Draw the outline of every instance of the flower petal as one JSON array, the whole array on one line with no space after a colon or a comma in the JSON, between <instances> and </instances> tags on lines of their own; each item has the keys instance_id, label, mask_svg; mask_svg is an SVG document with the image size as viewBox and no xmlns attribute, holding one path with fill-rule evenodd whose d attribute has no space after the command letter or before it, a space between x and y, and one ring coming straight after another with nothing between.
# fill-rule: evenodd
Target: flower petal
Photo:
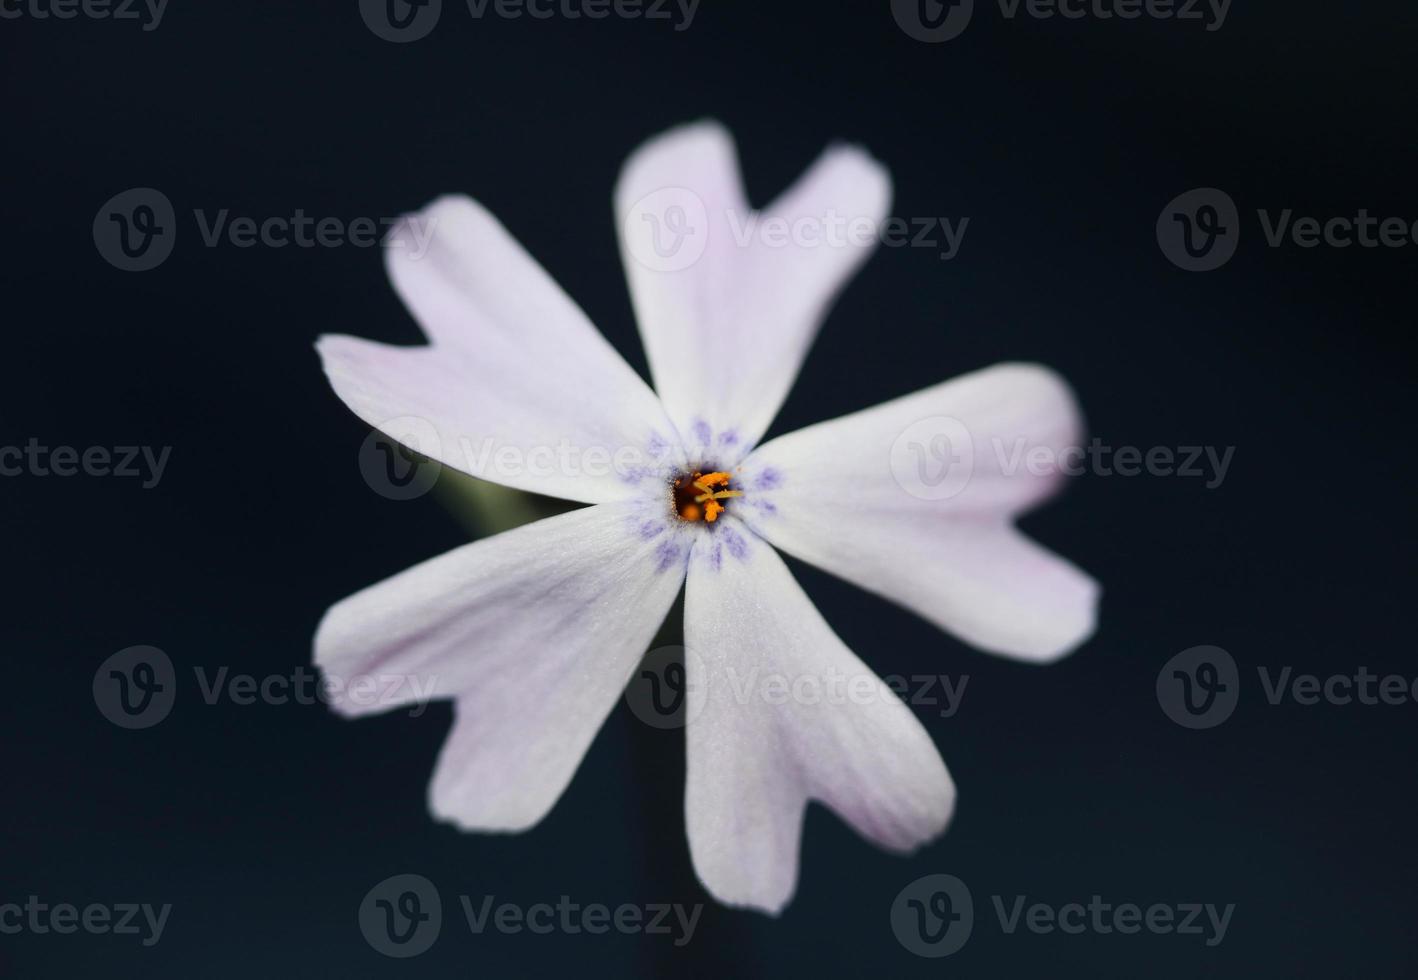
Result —
<instances>
[{"instance_id":1,"label":"flower petal","mask_svg":"<svg viewBox=\"0 0 1418 980\"><path fill-rule=\"evenodd\" d=\"M791 433L764 445L745 461L740 482L751 489L734 511L763 537L789 553L899 603L983 650L1028 660L1048 661L1068 652L1094 632L1099 586L1075 566L1029 541L1012 526L1011 518L1055 491L1080 438L1081 422L1072 395L1060 378L1039 366L1006 364L977 372L870 409Z\"/></svg>"},{"instance_id":2,"label":"flower petal","mask_svg":"<svg viewBox=\"0 0 1418 980\"><path fill-rule=\"evenodd\" d=\"M687 726L686 820L693 863L702 882L720 901L776 913L790 900L796 884L801 828L807 801L820 800L866 838L893 851L910 851L943 831L953 809L955 790L934 744L911 710L836 637L772 548L749 535L736 560L718 565L705 559L704 543L697 544L690 565L686 597L685 628L689 691L703 702Z\"/></svg>"},{"instance_id":3,"label":"flower petal","mask_svg":"<svg viewBox=\"0 0 1418 980\"><path fill-rule=\"evenodd\" d=\"M430 806L435 816L471 830L521 830L538 822L560 796L678 593L690 547L662 522L658 523L634 503L616 503L573 511L458 548L347 598L330 609L316 634L315 659L327 676L400 678L437 697L456 699L456 721L442 751L430 789ZM345 695L332 704L342 714L359 715L394 707L397 699L370 706Z\"/></svg>"},{"instance_id":4,"label":"flower petal","mask_svg":"<svg viewBox=\"0 0 1418 980\"><path fill-rule=\"evenodd\" d=\"M663 458L679 465L672 429L655 395L595 329L584 314L492 215L468 197L446 197L399 223L386 245L387 266L395 287L433 343L423 347L397 347L344 336L322 336L317 346L331 383L343 401L366 422L398 440L422 432L413 449L461 471L504 485L593 504L632 496L635 481Z\"/></svg>"},{"instance_id":5,"label":"flower petal","mask_svg":"<svg viewBox=\"0 0 1418 980\"><path fill-rule=\"evenodd\" d=\"M762 436L784 400L834 297L874 247L891 199L890 179L882 166L857 147L831 146L793 187L757 215L749 208L742 186L732 138L718 123L706 122L676 128L640 147L626 163L614 197L623 260L655 384L691 455L710 453L717 465L733 465Z\"/></svg>"}]
</instances>

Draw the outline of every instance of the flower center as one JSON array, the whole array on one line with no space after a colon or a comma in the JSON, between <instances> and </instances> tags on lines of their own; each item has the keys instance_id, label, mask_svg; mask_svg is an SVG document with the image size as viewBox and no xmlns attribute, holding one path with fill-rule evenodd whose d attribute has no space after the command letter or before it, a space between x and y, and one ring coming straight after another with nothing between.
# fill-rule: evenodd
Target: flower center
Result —
<instances>
[{"instance_id":1,"label":"flower center","mask_svg":"<svg viewBox=\"0 0 1418 980\"><path fill-rule=\"evenodd\" d=\"M725 511L728 500L742 495L742 491L730 489L730 475L725 472L705 472L697 471L685 473L676 478L671 487L672 502L675 512L683 521L694 522L701 520L712 523Z\"/></svg>"}]
</instances>

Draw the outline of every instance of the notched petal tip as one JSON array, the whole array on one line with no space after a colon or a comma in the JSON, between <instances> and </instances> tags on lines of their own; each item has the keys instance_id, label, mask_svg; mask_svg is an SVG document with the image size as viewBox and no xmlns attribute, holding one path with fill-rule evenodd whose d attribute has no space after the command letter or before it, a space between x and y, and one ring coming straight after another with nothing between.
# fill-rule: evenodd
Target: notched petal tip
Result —
<instances>
[{"instance_id":1,"label":"notched petal tip","mask_svg":"<svg viewBox=\"0 0 1418 980\"><path fill-rule=\"evenodd\" d=\"M314 347L320 360L323 373L340 400L358 416L369 424L377 426L374 415L362 409L359 393L368 390L370 379L380 377L380 359L389 356L416 356L419 352L427 350L427 344L393 345L343 334L325 334L316 339Z\"/></svg>"},{"instance_id":2,"label":"notched petal tip","mask_svg":"<svg viewBox=\"0 0 1418 980\"><path fill-rule=\"evenodd\" d=\"M976 643L987 651L1032 664L1047 665L1055 663L1070 655L1092 639L1097 629L1102 590L1099 581L1067 562L1077 576L1076 615L1072 627L1059 630L1052 642L1024 645L1004 646L994 649L983 643Z\"/></svg>"},{"instance_id":3,"label":"notched petal tip","mask_svg":"<svg viewBox=\"0 0 1418 980\"><path fill-rule=\"evenodd\" d=\"M405 213L395 220L382 241L383 260L387 272L393 279L401 261L411 258L423 258L435 241L442 240L457 245L457 235L468 236L467 229L480 227L490 222L501 227L494 215L480 203L466 194L443 194L416 210Z\"/></svg>"},{"instance_id":4,"label":"notched petal tip","mask_svg":"<svg viewBox=\"0 0 1418 980\"><path fill-rule=\"evenodd\" d=\"M913 832L909 831L898 840L877 840L878 845L889 852L903 857L910 856L931 845L944 836L954 819L957 800L956 787L947 772L941 772L943 778L933 794L934 798L923 809L923 826Z\"/></svg>"},{"instance_id":5,"label":"notched petal tip","mask_svg":"<svg viewBox=\"0 0 1418 980\"><path fill-rule=\"evenodd\" d=\"M430 781L427 790L426 804L430 816L435 822L449 826L462 833L497 834L511 835L527 832L538 826L548 815L555 801L536 812L504 812L489 811L479 814L478 819L468 819L462 811L466 811L466 805L448 798L449 790L440 788L436 773Z\"/></svg>"},{"instance_id":6,"label":"notched petal tip","mask_svg":"<svg viewBox=\"0 0 1418 980\"><path fill-rule=\"evenodd\" d=\"M351 335L329 333L318 336L313 345L322 363L322 367L327 374L342 359L352 353L361 345L377 344L379 342L366 340Z\"/></svg>"},{"instance_id":7,"label":"notched petal tip","mask_svg":"<svg viewBox=\"0 0 1418 980\"><path fill-rule=\"evenodd\" d=\"M808 173L829 174L854 196L863 213L885 215L891 206L894 194L894 186L889 169L862 144L836 140L825 149Z\"/></svg>"},{"instance_id":8,"label":"notched petal tip","mask_svg":"<svg viewBox=\"0 0 1418 980\"><path fill-rule=\"evenodd\" d=\"M1019 623L997 624L992 628L965 632L953 630L974 647L984 652L1028 664L1044 666L1059 662L1091 640L1097 629L1102 589L1098 581L1061 556L1034 544L1037 553L1055 565L1053 591L1055 599L1062 599L1052 608L1047 621L1021 628Z\"/></svg>"},{"instance_id":9,"label":"notched petal tip","mask_svg":"<svg viewBox=\"0 0 1418 980\"><path fill-rule=\"evenodd\" d=\"M795 887L782 896L764 899L742 898L718 894L706 884L701 881L705 888L718 903L733 908L758 913L774 919L780 918L783 912L792 901L796 893Z\"/></svg>"},{"instance_id":10,"label":"notched petal tip","mask_svg":"<svg viewBox=\"0 0 1418 980\"><path fill-rule=\"evenodd\" d=\"M709 880L717 876L712 869L703 869L699 860L694 860L693 864L697 878L704 889L717 903L731 908L754 912L774 918L778 918L795 897L797 885L796 860L793 875L787 879L762 883L762 887L724 887ZM691 839L691 850L693 858L693 843ZM731 876L723 875L726 881Z\"/></svg>"},{"instance_id":11,"label":"notched petal tip","mask_svg":"<svg viewBox=\"0 0 1418 980\"><path fill-rule=\"evenodd\" d=\"M320 673L320 682L328 710L344 719L355 719L383 713L405 705L401 703L381 702L362 704L346 695L346 682L352 679L349 658L352 640L360 628L349 616L357 607L351 602L359 593L331 606L325 613L317 626L312 645L312 663Z\"/></svg>"},{"instance_id":12,"label":"notched petal tip","mask_svg":"<svg viewBox=\"0 0 1418 980\"><path fill-rule=\"evenodd\" d=\"M1015 397L1021 402L1038 406L1035 410L1036 414L1067 420L1070 441L1080 441L1086 431L1085 421L1075 390L1059 372L1039 362L1011 361L996 364L976 372L979 377L989 379L1003 388L1016 393Z\"/></svg>"},{"instance_id":13,"label":"notched petal tip","mask_svg":"<svg viewBox=\"0 0 1418 980\"><path fill-rule=\"evenodd\" d=\"M708 150L712 151L733 150L735 145L731 132L722 122L712 117L705 117L672 126L646 139L632 150L626 161L626 170L648 156L671 151L681 151Z\"/></svg>"},{"instance_id":14,"label":"notched petal tip","mask_svg":"<svg viewBox=\"0 0 1418 980\"><path fill-rule=\"evenodd\" d=\"M1003 361L982 369L980 373L987 376L996 375L1003 380L1022 385L1033 385L1045 390L1052 390L1058 392L1060 397L1075 401L1074 390L1061 373L1049 366L1039 362L1029 361Z\"/></svg>"},{"instance_id":15,"label":"notched petal tip","mask_svg":"<svg viewBox=\"0 0 1418 980\"><path fill-rule=\"evenodd\" d=\"M703 888L720 904L778 918L795 897L798 883L797 867L798 857L793 860L794 875L785 881L764 883L763 888L753 891L716 887L699 868L696 861L696 874ZM873 843L888 853L905 859L933 844L943 836L954 818L957 797L955 787L942 762L941 769L940 799L929 807L936 817L920 832L897 841L875 838ZM807 809L817 806L832 812L832 807L818 799L810 799Z\"/></svg>"},{"instance_id":16,"label":"notched petal tip","mask_svg":"<svg viewBox=\"0 0 1418 980\"><path fill-rule=\"evenodd\" d=\"M718 120L706 118L673 127L650 138L635 148L624 161L613 195L618 214L623 213L641 196L664 187L678 186L706 168L720 175L730 175L737 181L739 170L737 148L731 132Z\"/></svg>"}]
</instances>

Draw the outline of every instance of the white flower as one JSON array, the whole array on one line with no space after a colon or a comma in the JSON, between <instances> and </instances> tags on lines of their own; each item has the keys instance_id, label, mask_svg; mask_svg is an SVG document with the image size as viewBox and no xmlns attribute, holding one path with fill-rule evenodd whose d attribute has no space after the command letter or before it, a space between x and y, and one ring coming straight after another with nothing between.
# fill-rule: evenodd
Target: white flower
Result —
<instances>
[{"instance_id":1,"label":"white flower","mask_svg":"<svg viewBox=\"0 0 1418 980\"><path fill-rule=\"evenodd\" d=\"M877 845L906 853L942 832L953 810L954 786L930 738L909 709L839 640L791 575L775 547L905 606L978 648L1035 662L1058 658L1092 633L1098 588L1083 572L1020 535L1011 520L1055 489L1057 473L1005 464L1037 446L1054 456L1080 439L1078 412L1064 383L1039 366L1001 365L757 445L785 397L834 295L870 252L872 235L826 244L772 242L743 232L749 216L730 135L708 122L675 129L640 148L627 163L615 194L623 260L657 391L652 391L595 330L583 313L489 213L466 197L441 198L417 218L434 235L421 258L394 239L386 253L393 284L431 341L409 349L334 335L317 345L335 392L372 427L410 416L427 421L436 445L415 447L474 477L593 505L461 547L354 595L329 609L315 640L316 663L337 676L397 675L436 679L438 694L456 699L456 717L429 788L433 814L468 830L519 831L535 825L557 801L684 584L688 683L699 700L687 728L686 826L697 875L720 901L776 912L792 898L805 804L817 799ZM883 221L891 184L883 168L858 148L834 147L758 218ZM940 494L893 473L893 447L904 432L935 418L980 447L1003 445L1008 453L975 452L967 477ZM344 699L335 708L353 716L393 707ZM770 675L782 689L769 697L759 681ZM665 249L688 240L689 261Z\"/></svg>"}]
</instances>

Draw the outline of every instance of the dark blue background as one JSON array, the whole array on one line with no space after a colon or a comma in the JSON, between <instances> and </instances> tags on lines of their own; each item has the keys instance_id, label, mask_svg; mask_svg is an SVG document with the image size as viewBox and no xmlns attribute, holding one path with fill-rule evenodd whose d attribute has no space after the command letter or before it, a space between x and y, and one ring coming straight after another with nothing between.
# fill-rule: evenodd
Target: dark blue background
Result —
<instances>
[{"instance_id":1,"label":"dark blue background","mask_svg":"<svg viewBox=\"0 0 1418 980\"><path fill-rule=\"evenodd\" d=\"M1265 705L1254 668L1418 674L1412 653L1414 252L1263 247L1254 209L1417 217L1413 11L1408 5L1237 1L1220 32L1175 22L1005 20L984 1L965 35L939 46L900 32L885 0L840 5L706 2L688 32L658 22L474 21L452 0L431 37L403 47L378 40L346 3L172 3L157 31L109 21L0 21L4 99L2 444L173 446L164 480L3 478L6 807L0 820L0 900L173 903L166 934L154 949L117 936L0 935L0 961L14 977L593 976L1409 976L1415 968L1414 706ZM737 134L752 200L763 204L837 137L865 143L894 173L897 215L971 217L960 255L946 263L931 249L881 249L837 304L774 431L790 431L1000 360L1042 360L1075 385L1094 433L1113 446L1237 446L1227 481L1085 476L1025 527L1104 583L1098 636L1059 666L1032 669L979 654L906 613L798 564L793 567L842 637L881 673L970 675L957 716L920 712L962 791L947 836L910 860L879 853L819 808L808 813L798 897L778 921L713 905L692 877L682 828L682 737L652 732L618 707L552 816L521 837L465 836L429 820L423 794L450 712L344 722L318 707L206 705L193 692L192 667L284 675L308 662L314 624L332 600L466 540L434 498L395 504L371 492L356 467L364 430L324 383L311 341L325 331L410 343L420 336L385 280L377 249L202 248L190 211L390 217L452 190L478 196L522 239L635 366L644 369L617 253L608 199L624 155L657 130L711 114ZM432 951L413 961L384 960L360 938L355 912L374 882L404 871L432 877L454 917L459 892L519 902L709 902L690 946L638 936L471 935L454 919ZM1004 935L987 912L989 894L1066 901L1237 903L1226 941L1208 949L1197 936ZM1153 694L1158 669L1177 651L1206 642L1230 649L1250 685L1233 719L1213 731L1189 732L1167 721ZM89 683L106 655L139 642L167 650L187 685L170 718L149 731L119 731L96 712ZM1227 189L1248 219L1237 256L1221 271L1188 275L1166 262L1153 237L1162 206L1196 185ZM157 271L123 274L99 258L89 228L103 201L133 185L161 188L185 218L173 256ZM968 882L982 918L966 948L947 961L918 960L893 938L888 910L908 881L940 871Z\"/></svg>"}]
</instances>

